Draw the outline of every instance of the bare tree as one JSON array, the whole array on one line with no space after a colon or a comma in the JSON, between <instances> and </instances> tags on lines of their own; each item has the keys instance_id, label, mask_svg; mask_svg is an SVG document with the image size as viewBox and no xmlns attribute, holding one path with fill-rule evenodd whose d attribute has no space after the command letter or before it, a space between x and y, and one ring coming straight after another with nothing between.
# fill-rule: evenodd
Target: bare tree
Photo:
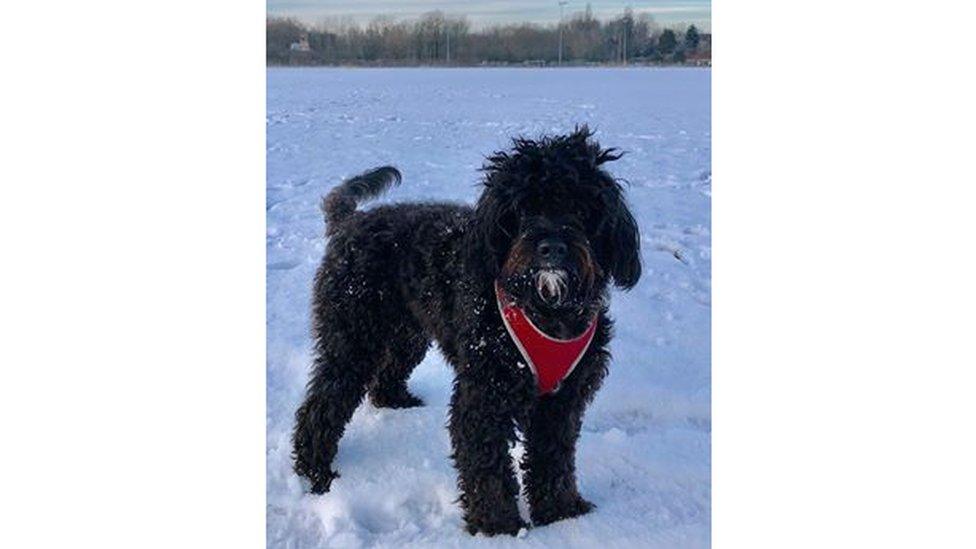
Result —
<instances>
[{"instance_id":1,"label":"bare tree","mask_svg":"<svg viewBox=\"0 0 976 549\"><path fill-rule=\"evenodd\" d=\"M430 11L414 20L397 20L389 16L377 16L361 26L349 17L323 19L312 28L292 19L269 18L267 22L267 63L272 64L465 64L498 63L623 63L667 57L670 61L679 45L677 37L687 38L688 33L667 29L663 33L648 14L635 14L629 7L618 17L605 21L597 20L588 4L586 9L550 25L523 23L496 25L473 31L465 17ZM300 40L306 40L309 46L297 54L290 46ZM562 34L562 48L553 48L559 41ZM694 37L681 43L694 43Z\"/></svg>"}]
</instances>

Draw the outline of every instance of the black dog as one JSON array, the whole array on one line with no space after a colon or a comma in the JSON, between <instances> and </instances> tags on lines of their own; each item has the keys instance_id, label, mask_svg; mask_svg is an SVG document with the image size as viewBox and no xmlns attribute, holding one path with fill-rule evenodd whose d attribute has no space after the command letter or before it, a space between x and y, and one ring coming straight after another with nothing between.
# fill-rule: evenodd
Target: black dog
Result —
<instances>
[{"instance_id":1,"label":"black dog","mask_svg":"<svg viewBox=\"0 0 976 549\"><path fill-rule=\"evenodd\" d=\"M406 380L423 357L434 340L456 372L449 425L464 517L469 532L516 534L524 525L516 506L518 484L508 450L521 430L526 449L521 465L533 523L538 526L589 512L594 506L579 495L575 477L575 448L585 408L607 375L611 322L607 316L607 284L627 289L636 284L641 273L638 228L625 203L619 183L600 167L621 156L612 149L601 149L585 126L568 135L535 140L515 139L513 151L493 154L485 166L484 192L475 207L447 204L402 204L357 211L357 204L400 182L400 173L392 167L381 167L347 181L328 194L323 202L330 244L314 283L315 361L305 400L297 412L293 441L296 473L310 480L312 493L326 492L337 475L331 467L343 429L366 393L375 406L396 408L422 405L422 401L408 392ZM559 387L548 387L502 315L515 310L545 334L541 341L590 338L557 379Z\"/></svg>"}]
</instances>

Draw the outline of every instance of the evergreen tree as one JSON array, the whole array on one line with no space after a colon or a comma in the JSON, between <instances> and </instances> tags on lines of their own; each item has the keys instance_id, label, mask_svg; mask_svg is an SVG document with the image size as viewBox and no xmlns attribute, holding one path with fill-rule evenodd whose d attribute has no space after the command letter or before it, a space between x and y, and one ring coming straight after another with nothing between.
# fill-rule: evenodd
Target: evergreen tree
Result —
<instances>
[{"instance_id":1,"label":"evergreen tree","mask_svg":"<svg viewBox=\"0 0 976 549\"><path fill-rule=\"evenodd\" d=\"M677 46L677 39L674 31L670 29L667 29L663 31L658 40L658 51L664 55L669 55L673 53Z\"/></svg>"},{"instance_id":2,"label":"evergreen tree","mask_svg":"<svg viewBox=\"0 0 976 549\"><path fill-rule=\"evenodd\" d=\"M685 35L685 48L690 51L697 51L700 43L700 35L697 28L692 24L688 29Z\"/></svg>"}]
</instances>

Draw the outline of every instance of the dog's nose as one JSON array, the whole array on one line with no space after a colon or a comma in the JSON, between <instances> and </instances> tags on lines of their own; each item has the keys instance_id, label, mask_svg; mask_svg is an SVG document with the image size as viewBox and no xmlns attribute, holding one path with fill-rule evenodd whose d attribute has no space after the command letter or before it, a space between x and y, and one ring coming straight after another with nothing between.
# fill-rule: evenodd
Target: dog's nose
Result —
<instances>
[{"instance_id":1,"label":"dog's nose","mask_svg":"<svg viewBox=\"0 0 976 549\"><path fill-rule=\"evenodd\" d=\"M565 243L555 238L547 238L539 242L537 246L537 252L541 258L548 260L561 260L567 255L568 249Z\"/></svg>"}]
</instances>

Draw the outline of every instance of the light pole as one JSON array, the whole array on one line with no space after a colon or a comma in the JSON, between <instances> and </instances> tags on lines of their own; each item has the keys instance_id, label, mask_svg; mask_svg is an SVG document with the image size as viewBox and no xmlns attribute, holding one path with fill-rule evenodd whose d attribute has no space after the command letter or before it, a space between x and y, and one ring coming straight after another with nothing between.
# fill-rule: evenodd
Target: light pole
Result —
<instances>
[{"instance_id":1,"label":"light pole","mask_svg":"<svg viewBox=\"0 0 976 549\"><path fill-rule=\"evenodd\" d=\"M559 0L558 4L560 8L559 29L559 39L558 62L558 66L561 66L562 61L563 39L563 20L564 6L568 4L568 0Z\"/></svg>"}]
</instances>

